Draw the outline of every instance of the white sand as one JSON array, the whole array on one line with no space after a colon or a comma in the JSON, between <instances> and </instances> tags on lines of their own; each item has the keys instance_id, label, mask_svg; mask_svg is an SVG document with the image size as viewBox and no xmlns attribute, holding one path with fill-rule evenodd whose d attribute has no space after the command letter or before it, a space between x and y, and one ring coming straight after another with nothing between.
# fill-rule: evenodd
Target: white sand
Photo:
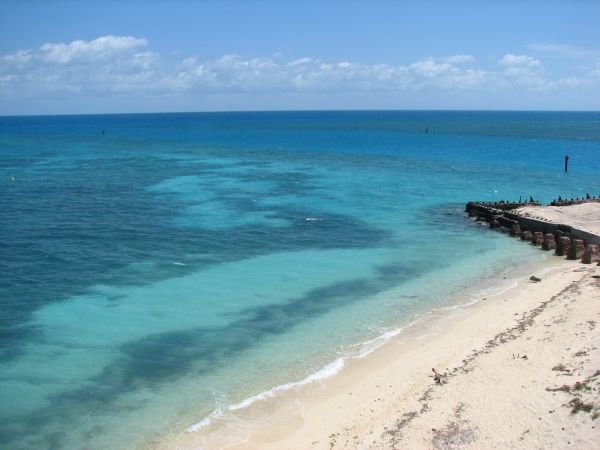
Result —
<instances>
[{"instance_id":1,"label":"white sand","mask_svg":"<svg viewBox=\"0 0 600 450\"><path fill-rule=\"evenodd\" d=\"M521 275L517 286L460 311L452 318L440 317L429 324L426 333L405 333L363 359L353 360L336 376L252 405L226 421L217 421L194 433L183 433L156 447L170 448L293 449L360 449L467 448L471 449L502 448L545 449L561 448L600 449L600 419L592 421L592 414L584 411L572 415L569 403L579 391L548 391L563 385L573 386L593 375L600 367L600 290L600 267L555 258L547 262L545 272L536 267ZM600 375L587 384L591 390L583 389L583 401L600 407ZM439 385L432 378L432 367L447 374ZM529 282L529 276L533 274L543 277L540 283Z\"/></svg>"}]
</instances>

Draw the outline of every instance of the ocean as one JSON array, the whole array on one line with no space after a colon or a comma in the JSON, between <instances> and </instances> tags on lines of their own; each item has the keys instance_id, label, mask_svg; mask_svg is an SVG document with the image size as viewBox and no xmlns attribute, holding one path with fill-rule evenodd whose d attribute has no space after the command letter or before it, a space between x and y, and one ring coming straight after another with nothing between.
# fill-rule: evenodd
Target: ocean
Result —
<instances>
[{"instance_id":1,"label":"ocean","mask_svg":"<svg viewBox=\"0 0 600 450\"><path fill-rule=\"evenodd\" d=\"M600 112L307 111L14 117L0 117L0 447L14 449L111 449L143 447L169 433L196 429L256 401L339 372L347 358L362 356L431 310L473 300L472 288L496 278L516 262L534 261L548 256L537 248L488 230L464 216L466 201L571 198L600 194ZM563 172L564 155L570 155L568 175Z\"/></svg>"}]
</instances>

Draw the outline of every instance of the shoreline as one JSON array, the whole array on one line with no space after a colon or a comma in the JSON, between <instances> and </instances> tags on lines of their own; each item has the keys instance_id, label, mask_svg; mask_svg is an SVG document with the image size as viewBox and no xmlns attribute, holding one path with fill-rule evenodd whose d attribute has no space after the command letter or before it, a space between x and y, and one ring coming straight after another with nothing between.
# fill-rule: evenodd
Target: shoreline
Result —
<instances>
[{"instance_id":1,"label":"shoreline","mask_svg":"<svg viewBox=\"0 0 600 450\"><path fill-rule=\"evenodd\" d=\"M366 340L353 343L340 353L339 357L325 364L303 378L276 385L271 388L251 395L235 403L220 405L207 416L198 422L191 425L184 431L193 433L209 426L213 421L222 419L225 414L250 407L255 403L267 400L276 401L276 397L283 395L288 391L301 389L311 383L324 381L337 375L344 370L349 362L363 359L395 339L401 339L407 335L420 339L426 337L427 327L435 327L438 321L452 317L449 313L468 308L479 302L483 295L499 295L510 289L516 287L516 278L503 277L503 285L499 287L496 279L494 283L491 278L486 278L479 284L473 287L461 289L446 301L447 305L439 306L413 314L409 321ZM422 325L424 328L414 328ZM458 304L457 299L463 301Z\"/></svg>"},{"instance_id":2,"label":"shoreline","mask_svg":"<svg viewBox=\"0 0 600 450\"><path fill-rule=\"evenodd\" d=\"M586 266L560 259L548 258L532 266L512 268L513 276L487 286L488 293L466 304L444 307L425 314L417 321L419 327L408 326L396 333L387 341L360 357L350 357L328 377L303 380L286 390L258 398L254 402L235 409L236 414L221 421L217 420L199 430L169 437L155 448L231 448L236 449L275 448L394 448L394 444L385 440L399 421L402 430L420 416L419 400L431 395L433 381L431 367L449 375L433 388L441 387L446 381L463 375L457 373L466 362L474 359L483 352L490 341L510 329L516 317L523 317L573 283L578 284L584 273L600 273L596 266ZM529 275L542 273L543 283L530 283ZM504 286L499 292L489 293L498 283Z\"/></svg>"}]
</instances>

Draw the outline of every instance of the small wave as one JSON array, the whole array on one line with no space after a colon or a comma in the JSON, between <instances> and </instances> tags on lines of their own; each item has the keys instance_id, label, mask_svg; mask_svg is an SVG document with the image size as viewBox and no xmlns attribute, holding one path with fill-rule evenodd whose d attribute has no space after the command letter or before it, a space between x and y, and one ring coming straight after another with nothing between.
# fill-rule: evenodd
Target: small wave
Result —
<instances>
[{"instance_id":1,"label":"small wave","mask_svg":"<svg viewBox=\"0 0 600 450\"><path fill-rule=\"evenodd\" d=\"M375 337L360 344L358 353L352 357L356 359L361 359L367 356L406 330L413 327L423 321L424 318L429 315L429 311L417 315L415 319L409 322L403 327L387 331L382 334Z\"/></svg>"},{"instance_id":2,"label":"small wave","mask_svg":"<svg viewBox=\"0 0 600 450\"><path fill-rule=\"evenodd\" d=\"M307 217L306 216L305 221L321 221L324 219L313 217Z\"/></svg>"},{"instance_id":3,"label":"small wave","mask_svg":"<svg viewBox=\"0 0 600 450\"><path fill-rule=\"evenodd\" d=\"M185 263L181 262L173 262L173 265L183 266L187 265Z\"/></svg>"},{"instance_id":4,"label":"small wave","mask_svg":"<svg viewBox=\"0 0 600 450\"><path fill-rule=\"evenodd\" d=\"M443 307L434 308L435 311L449 311L453 310L462 309L473 305L479 302L483 299L492 296L498 296L503 294L516 287L520 284L517 280L513 280L498 287L489 287L481 290L469 296L467 301L460 303Z\"/></svg>"},{"instance_id":5,"label":"small wave","mask_svg":"<svg viewBox=\"0 0 600 450\"><path fill-rule=\"evenodd\" d=\"M297 382L291 382L276 386L271 389L259 393L253 396L247 398L238 403L223 407L219 406L208 416L190 427L185 431L190 432L194 432L210 424L212 420L222 417L227 412L236 411L247 407L258 401L274 397L279 393L303 386L313 382L323 380L331 377L337 374L343 369L345 362L345 358L341 357L331 363L326 365L318 371Z\"/></svg>"},{"instance_id":6,"label":"small wave","mask_svg":"<svg viewBox=\"0 0 600 450\"><path fill-rule=\"evenodd\" d=\"M399 328L392 330L388 331L380 335L361 344L358 353L352 358L360 359L365 357L382 346L393 338L401 334L404 328ZM413 325L418 321L415 321L408 324L408 328Z\"/></svg>"}]
</instances>

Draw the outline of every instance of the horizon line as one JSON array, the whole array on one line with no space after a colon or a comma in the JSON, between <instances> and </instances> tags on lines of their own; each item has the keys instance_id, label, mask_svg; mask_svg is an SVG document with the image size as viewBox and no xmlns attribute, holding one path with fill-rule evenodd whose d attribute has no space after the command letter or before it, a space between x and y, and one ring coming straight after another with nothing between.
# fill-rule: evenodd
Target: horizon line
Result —
<instances>
[{"instance_id":1,"label":"horizon line","mask_svg":"<svg viewBox=\"0 0 600 450\"><path fill-rule=\"evenodd\" d=\"M438 109L374 109L369 108L361 109L332 109L284 109L230 110L168 111L130 112L85 113L67 113L45 114L0 114L0 118L21 117L54 117L77 116L98 116L121 115L146 115L169 114L223 114L258 113L284 113L307 112L530 112L547 113L551 112L562 113L600 113L600 109L596 110L584 110L548 109L546 110L534 109L446 109L442 108Z\"/></svg>"}]
</instances>

